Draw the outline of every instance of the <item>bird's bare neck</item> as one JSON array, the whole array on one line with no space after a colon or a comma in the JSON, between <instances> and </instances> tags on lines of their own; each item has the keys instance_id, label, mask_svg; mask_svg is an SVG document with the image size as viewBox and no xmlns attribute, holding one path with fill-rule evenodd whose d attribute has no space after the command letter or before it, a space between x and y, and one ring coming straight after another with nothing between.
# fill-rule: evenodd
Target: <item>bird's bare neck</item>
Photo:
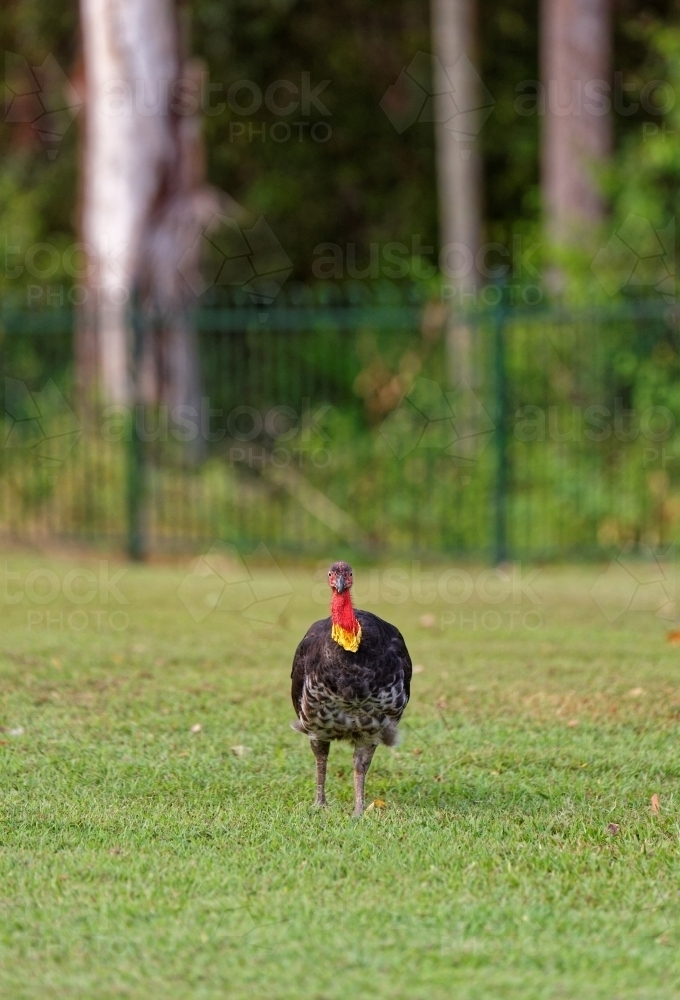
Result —
<instances>
[{"instance_id":1,"label":"bird's bare neck","mask_svg":"<svg viewBox=\"0 0 680 1000\"><path fill-rule=\"evenodd\" d=\"M355 615L351 597L349 590L346 590L341 593L334 592L331 602L331 615L332 623L339 626L347 632L354 634L358 632L360 627Z\"/></svg>"}]
</instances>

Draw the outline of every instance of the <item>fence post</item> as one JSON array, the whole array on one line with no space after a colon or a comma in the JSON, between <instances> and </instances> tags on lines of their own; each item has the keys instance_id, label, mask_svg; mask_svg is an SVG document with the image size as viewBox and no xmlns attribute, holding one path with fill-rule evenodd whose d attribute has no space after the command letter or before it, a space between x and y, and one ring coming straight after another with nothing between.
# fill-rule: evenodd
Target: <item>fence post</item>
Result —
<instances>
[{"instance_id":1,"label":"fence post","mask_svg":"<svg viewBox=\"0 0 680 1000\"><path fill-rule=\"evenodd\" d=\"M507 561L508 556L507 539L508 464L507 447L507 418L508 414L506 356L505 346L506 308L503 296L494 320L494 353L496 410L495 414L496 428L495 438L496 450L496 477L494 495L494 550L493 557L494 565L498 565Z\"/></svg>"},{"instance_id":2,"label":"fence post","mask_svg":"<svg viewBox=\"0 0 680 1000\"><path fill-rule=\"evenodd\" d=\"M139 385L144 333L142 313L136 295L133 299L131 321L132 332L131 357L132 366L130 382L131 386L131 397L130 436L127 459L127 550L130 558L137 561L144 559L146 552L146 544L144 528L145 474L145 455L144 444L139 435L138 420L138 407L141 403Z\"/></svg>"}]
</instances>

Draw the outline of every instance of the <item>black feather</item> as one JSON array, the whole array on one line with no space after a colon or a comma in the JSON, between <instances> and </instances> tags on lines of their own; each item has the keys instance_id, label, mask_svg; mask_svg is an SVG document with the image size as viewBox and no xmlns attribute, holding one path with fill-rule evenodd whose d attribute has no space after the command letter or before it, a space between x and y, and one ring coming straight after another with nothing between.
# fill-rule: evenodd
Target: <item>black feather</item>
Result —
<instances>
[{"instance_id":1,"label":"black feather","mask_svg":"<svg viewBox=\"0 0 680 1000\"><path fill-rule=\"evenodd\" d=\"M370 612L355 611L363 633L357 653L348 652L331 638L331 618L318 621L312 625L296 650L292 671L292 700L300 722L295 727L320 739L348 739L355 743L395 744L397 725L409 700L412 665L404 640L397 628Z\"/></svg>"}]
</instances>

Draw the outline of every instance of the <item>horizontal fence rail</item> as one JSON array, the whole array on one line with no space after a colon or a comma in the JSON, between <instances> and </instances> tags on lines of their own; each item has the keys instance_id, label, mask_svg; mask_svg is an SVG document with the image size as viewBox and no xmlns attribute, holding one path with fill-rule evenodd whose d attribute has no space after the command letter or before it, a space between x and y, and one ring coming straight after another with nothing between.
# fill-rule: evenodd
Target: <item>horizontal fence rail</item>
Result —
<instances>
[{"instance_id":1,"label":"horizontal fence rail","mask_svg":"<svg viewBox=\"0 0 680 1000\"><path fill-rule=\"evenodd\" d=\"M182 404L145 398L143 389L126 405L86 404L76 385L73 315L56 312L0 311L0 347L4 424L0 457L0 533L18 540L64 538L127 547L132 553L203 550L216 541L315 555L344 550L374 553L449 553L495 559L597 556L628 543L662 549L680 533L679 423L680 419L680 334L676 310L653 301L576 309L500 307L465 317L473 347L466 372L452 371L447 353L446 310L413 294L400 302L356 292L341 302L291 301L266 309L238 301L204 310L192 317L200 374L196 397ZM140 314L131 325L143 339L148 321ZM142 368L142 340L134 363Z\"/></svg>"}]
</instances>

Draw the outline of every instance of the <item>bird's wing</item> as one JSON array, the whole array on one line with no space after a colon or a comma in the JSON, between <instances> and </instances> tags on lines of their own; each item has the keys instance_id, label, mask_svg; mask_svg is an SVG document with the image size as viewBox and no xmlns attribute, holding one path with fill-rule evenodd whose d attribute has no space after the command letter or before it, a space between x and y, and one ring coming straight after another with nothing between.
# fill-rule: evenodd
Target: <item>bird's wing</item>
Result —
<instances>
[{"instance_id":1,"label":"bird's wing","mask_svg":"<svg viewBox=\"0 0 680 1000\"><path fill-rule=\"evenodd\" d=\"M372 642L372 649L368 655L373 657L372 664L379 672L387 667L388 672L401 671L403 678L403 682L407 700L410 696L410 685L412 674L412 662L403 637L398 629L393 625L370 612L358 611L357 614L368 636L369 632Z\"/></svg>"},{"instance_id":2,"label":"bird's wing","mask_svg":"<svg viewBox=\"0 0 680 1000\"><path fill-rule=\"evenodd\" d=\"M297 648L294 658L291 676L292 680L291 693L292 701L297 715L299 716L304 686L305 672L305 663L304 648L305 642L304 638Z\"/></svg>"},{"instance_id":3,"label":"bird's wing","mask_svg":"<svg viewBox=\"0 0 680 1000\"><path fill-rule=\"evenodd\" d=\"M400 632L397 631L397 635L395 640L398 645L399 650L398 654L402 664L404 679L404 688L408 700L410 697L410 686L412 675L412 662L404 640Z\"/></svg>"},{"instance_id":4,"label":"bird's wing","mask_svg":"<svg viewBox=\"0 0 680 1000\"><path fill-rule=\"evenodd\" d=\"M323 635L323 626L328 624L322 620L313 624L299 644L294 655L291 674L292 683L291 690L292 701L296 712L299 716L304 686L310 655L312 655L316 644Z\"/></svg>"}]
</instances>

